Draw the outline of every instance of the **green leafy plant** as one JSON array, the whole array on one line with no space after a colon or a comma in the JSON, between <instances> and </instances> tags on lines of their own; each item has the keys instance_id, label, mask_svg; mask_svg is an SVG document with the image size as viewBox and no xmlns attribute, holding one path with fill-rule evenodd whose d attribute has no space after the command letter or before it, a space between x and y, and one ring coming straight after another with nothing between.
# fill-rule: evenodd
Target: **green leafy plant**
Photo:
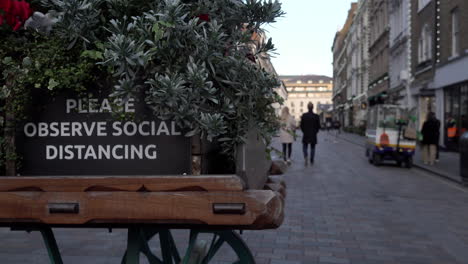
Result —
<instances>
[{"instance_id":1,"label":"green leafy plant","mask_svg":"<svg viewBox=\"0 0 468 264\"><path fill-rule=\"evenodd\" d=\"M31 30L14 32L0 28L0 59L2 63L0 84L4 107L20 116L25 114L25 107L30 103L32 91L39 90L53 95L64 90L83 92L112 85L112 96L126 99L144 93L144 99L158 118L174 120L190 136L197 134L211 141L220 142L223 152L234 156L236 146L244 142L247 131L254 125L261 136L267 141L275 134L278 126L273 104L282 101L273 89L280 85L277 78L260 67L259 61L275 50L271 40L263 38L262 25L272 23L283 14L279 1L251 0L94 0L35 0L31 3L34 9L49 14L57 20L47 35Z\"/></svg>"}]
</instances>

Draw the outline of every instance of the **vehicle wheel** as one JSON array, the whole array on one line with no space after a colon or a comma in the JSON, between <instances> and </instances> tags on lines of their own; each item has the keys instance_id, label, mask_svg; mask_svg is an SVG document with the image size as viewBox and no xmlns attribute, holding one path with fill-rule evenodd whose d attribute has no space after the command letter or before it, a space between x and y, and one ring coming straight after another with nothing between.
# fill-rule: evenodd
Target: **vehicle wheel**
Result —
<instances>
[{"instance_id":1,"label":"vehicle wheel","mask_svg":"<svg viewBox=\"0 0 468 264\"><path fill-rule=\"evenodd\" d=\"M382 162L382 158L380 154L376 153L373 153L372 158L372 163L376 166L380 166Z\"/></svg>"},{"instance_id":2,"label":"vehicle wheel","mask_svg":"<svg viewBox=\"0 0 468 264\"><path fill-rule=\"evenodd\" d=\"M140 237L141 251L148 259L149 263L162 263L207 264L212 263L255 264L255 260L251 252L243 240L236 232L228 230L205 230L191 229L188 239L184 239L186 232L179 230L176 231L179 239L175 240L170 229L148 230L142 229L137 233ZM122 263L134 263L127 259L128 252L125 253ZM155 238L152 242L151 239L158 234L160 239ZM149 247L150 240L152 243L153 247ZM182 245L186 243L187 247Z\"/></svg>"},{"instance_id":3,"label":"vehicle wheel","mask_svg":"<svg viewBox=\"0 0 468 264\"><path fill-rule=\"evenodd\" d=\"M413 160L412 157L408 157L405 162L405 167L409 169L412 168L413 164Z\"/></svg>"},{"instance_id":4,"label":"vehicle wheel","mask_svg":"<svg viewBox=\"0 0 468 264\"><path fill-rule=\"evenodd\" d=\"M397 166L400 167L401 167L403 162L401 160L397 160Z\"/></svg>"}]
</instances>

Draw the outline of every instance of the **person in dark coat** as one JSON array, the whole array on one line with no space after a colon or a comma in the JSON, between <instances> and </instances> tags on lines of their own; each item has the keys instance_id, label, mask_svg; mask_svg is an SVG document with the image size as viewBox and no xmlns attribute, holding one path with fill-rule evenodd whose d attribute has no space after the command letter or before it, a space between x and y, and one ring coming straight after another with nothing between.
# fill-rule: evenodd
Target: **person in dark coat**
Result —
<instances>
[{"instance_id":1,"label":"person in dark coat","mask_svg":"<svg viewBox=\"0 0 468 264\"><path fill-rule=\"evenodd\" d=\"M437 147L439 141L440 131L439 133L440 127L440 121L436 119L434 112L429 112L427 118L423 125L421 132L423 136L422 142L423 160L424 164L433 165L435 161L436 157Z\"/></svg>"},{"instance_id":2,"label":"person in dark coat","mask_svg":"<svg viewBox=\"0 0 468 264\"><path fill-rule=\"evenodd\" d=\"M315 151L315 146L317 143L317 134L321 128L320 123L320 119L318 115L313 112L314 105L310 101L307 106L308 108L308 112L302 115L300 125L300 127L303 133L303 137L302 141L303 145L303 151L305 160L305 164L307 167L309 160L312 165L314 161ZM310 156L308 150L310 144Z\"/></svg>"}]
</instances>

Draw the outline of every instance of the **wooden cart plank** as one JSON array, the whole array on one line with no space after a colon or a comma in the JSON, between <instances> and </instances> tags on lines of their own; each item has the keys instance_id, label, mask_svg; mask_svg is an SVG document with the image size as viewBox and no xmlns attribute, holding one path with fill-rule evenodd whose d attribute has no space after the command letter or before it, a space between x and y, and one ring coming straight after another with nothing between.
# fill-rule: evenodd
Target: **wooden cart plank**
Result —
<instances>
[{"instance_id":1,"label":"wooden cart plank","mask_svg":"<svg viewBox=\"0 0 468 264\"><path fill-rule=\"evenodd\" d=\"M242 191L246 188L243 182L237 175L205 175L201 176L114 176L110 177L100 176L89 176L85 177L81 176L45 177L0 177L0 192L25 191L64 192L110 191L147 191L151 192L164 191Z\"/></svg>"},{"instance_id":2,"label":"wooden cart plank","mask_svg":"<svg viewBox=\"0 0 468 264\"><path fill-rule=\"evenodd\" d=\"M276 228L282 223L283 219L284 200L279 193L268 190L251 190L243 192L149 192L145 193L139 192L0 192L0 222L11 222L15 223L28 222L34 222L47 224L80 225L98 223L102 224L139 223L201 224L227 226L241 226L245 229L259 229ZM245 204L245 214L214 213L214 204L225 204L230 205ZM59 211L69 205L79 207L76 212Z\"/></svg>"}]
</instances>

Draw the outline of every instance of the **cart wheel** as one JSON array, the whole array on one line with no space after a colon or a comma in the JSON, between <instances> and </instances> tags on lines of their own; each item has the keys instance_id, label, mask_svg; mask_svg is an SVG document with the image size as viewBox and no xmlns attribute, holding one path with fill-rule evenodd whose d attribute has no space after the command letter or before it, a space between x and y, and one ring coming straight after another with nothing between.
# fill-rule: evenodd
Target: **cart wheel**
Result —
<instances>
[{"instance_id":1,"label":"cart wheel","mask_svg":"<svg viewBox=\"0 0 468 264\"><path fill-rule=\"evenodd\" d=\"M382 162L382 158L380 154L376 153L373 153L372 156L372 163L376 166L380 166Z\"/></svg>"},{"instance_id":2,"label":"cart wheel","mask_svg":"<svg viewBox=\"0 0 468 264\"><path fill-rule=\"evenodd\" d=\"M366 149L366 156L368 159L368 161L371 165L373 162L372 157L370 153L372 153L368 150L370 149Z\"/></svg>"},{"instance_id":3,"label":"cart wheel","mask_svg":"<svg viewBox=\"0 0 468 264\"><path fill-rule=\"evenodd\" d=\"M211 230L200 230L194 229L190 230L189 238L187 239L186 234L180 235L185 230L178 230L173 232L177 235L173 236L171 230L168 229L150 230L142 228L140 232L140 252L146 256L150 264L208 264L221 263L244 264L255 264L254 258L251 252L243 240L236 232L229 230L225 231ZM129 261L128 255L129 249L124 256L122 263L127 264L139 263L140 262ZM159 233L159 239L151 239ZM185 252L182 256L179 252Z\"/></svg>"},{"instance_id":4,"label":"cart wheel","mask_svg":"<svg viewBox=\"0 0 468 264\"><path fill-rule=\"evenodd\" d=\"M412 168L413 164L413 160L412 157L408 157L405 162L405 167L409 169Z\"/></svg>"}]
</instances>

